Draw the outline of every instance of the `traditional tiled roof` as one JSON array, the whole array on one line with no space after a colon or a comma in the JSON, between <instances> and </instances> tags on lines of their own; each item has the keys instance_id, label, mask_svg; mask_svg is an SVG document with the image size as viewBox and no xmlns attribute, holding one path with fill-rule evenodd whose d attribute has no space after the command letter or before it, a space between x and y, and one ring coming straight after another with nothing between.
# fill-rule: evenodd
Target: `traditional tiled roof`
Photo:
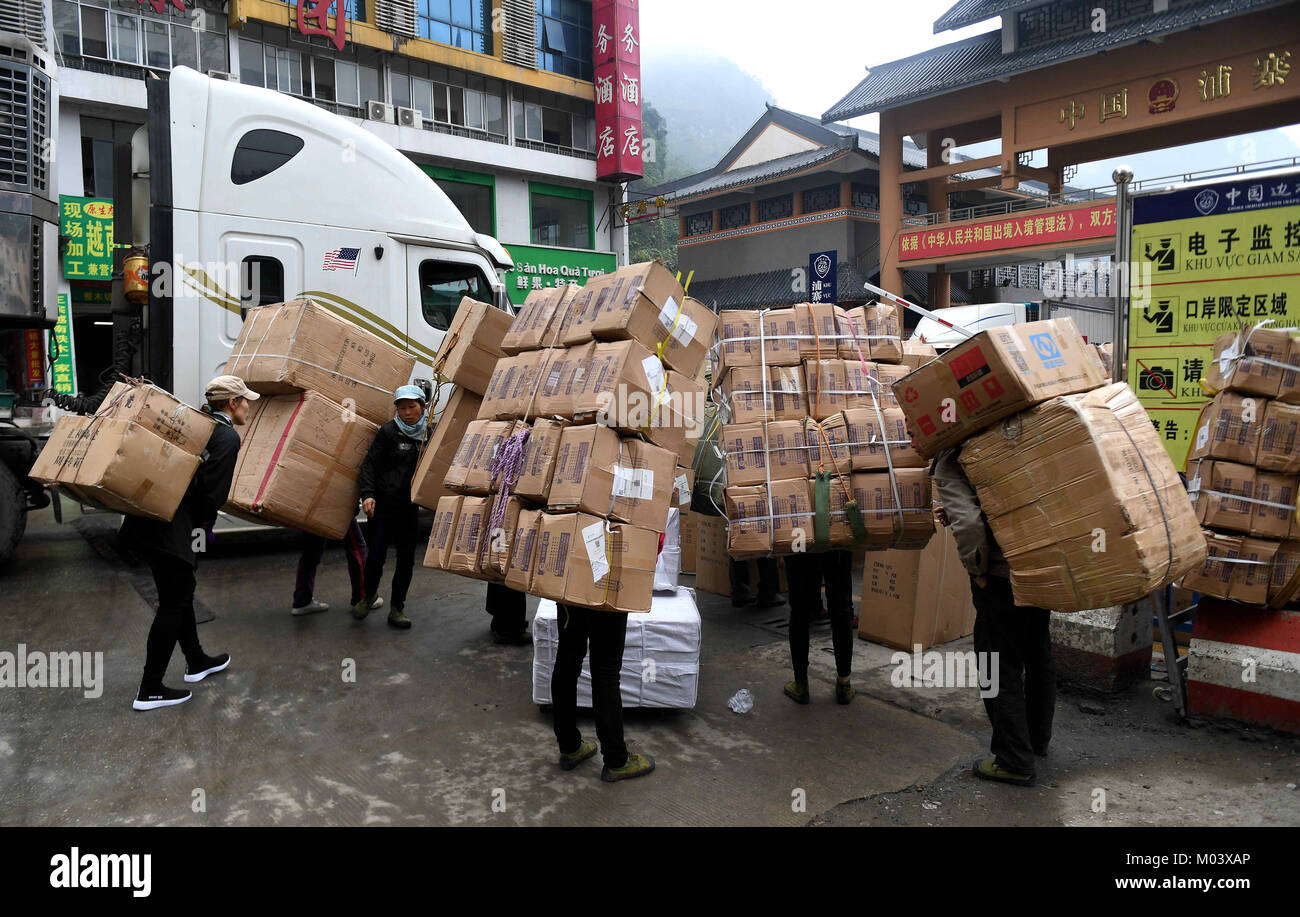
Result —
<instances>
[{"instance_id":1,"label":"traditional tiled roof","mask_svg":"<svg viewBox=\"0 0 1300 917\"><path fill-rule=\"evenodd\" d=\"M984 21L1020 8L1041 4L1042 0L960 0L934 23L934 30L936 34Z\"/></svg>"},{"instance_id":2,"label":"traditional tiled roof","mask_svg":"<svg viewBox=\"0 0 1300 917\"><path fill-rule=\"evenodd\" d=\"M694 282L689 291L691 296L716 309L751 309L788 306L807 301L807 293L793 293L790 282L792 267L770 271ZM838 297L841 302L863 302L873 298L867 294L863 285L866 278L856 266L850 263L839 263L838 268ZM901 294L915 302L924 303L929 298L925 272L907 271L904 275L905 292ZM951 283L953 304L970 302L969 292L954 278Z\"/></svg>"},{"instance_id":3,"label":"traditional tiled roof","mask_svg":"<svg viewBox=\"0 0 1300 917\"><path fill-rule=\"evenodd\" d=\"M1117 47L1165 36L1234 16L1295 2L1291 0L1202 0L1139 19L1117 24L1103 32L1085 34L1003 55L1001 30L995 30L876 67L853 89L823 115L823 121L833 122L890 109L901 105L1099 53ZM974 8L974 0L956 5L945 17L967 6ZM988 2L985 6L1000 6L1005 9L1017 4Z\"/></svg>"}]
</instances>

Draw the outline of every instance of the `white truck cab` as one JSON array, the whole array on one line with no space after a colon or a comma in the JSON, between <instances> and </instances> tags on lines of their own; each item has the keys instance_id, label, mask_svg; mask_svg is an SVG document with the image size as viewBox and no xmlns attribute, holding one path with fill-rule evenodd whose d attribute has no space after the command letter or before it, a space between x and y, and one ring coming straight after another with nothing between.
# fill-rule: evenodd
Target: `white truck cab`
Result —
<instances>
[{"instance_id":1,"label":"white truck cab","mask_svg":"<svg viewBox=\"0 0 1300 917\"><path fill-rule=\"evenodd\" d=\"M190 404L201 403L203 384L223 372L247 308L305 296L417 357L416 378L431 378L433 359L462 296L468 296L511 311L500 273L514 264L497 240L475 232L438 186L410 159L354 122L275 91L210 78L180 66L165 80L148 80L149 123L133 137L133 170L137 220L133 238L148 241L150 260L147 374Z\"/></svg>"},{"instance_id":2,"label":"white truck cab","mask_svg":"<svg viewBox=\"0 0 1300 917\"><path fill-rule=\"evenodd\" d=\"M950 307L939 311L943 318L974 333L997 327L1037 320L1037 303L993 303ZM908 340L932 344L941 353L960 343L966 339L964 335L931 319L922 317Z\"/></svg>"}]
</instances>

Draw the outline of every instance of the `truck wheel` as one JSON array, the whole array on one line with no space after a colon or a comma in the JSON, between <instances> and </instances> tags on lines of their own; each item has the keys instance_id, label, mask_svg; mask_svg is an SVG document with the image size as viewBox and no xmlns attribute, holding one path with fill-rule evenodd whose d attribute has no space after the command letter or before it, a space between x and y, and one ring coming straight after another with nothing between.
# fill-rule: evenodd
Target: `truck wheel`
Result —
<instances>
[{"instance_id":1,"label":"truck wheel","mask_svg":"<svg viewBox=\"0 0 1300 917\"><path fill-rule=\"evenodd\" d=\"M11 559L24 532L27 514L26 505L26 496L19 482L7 466L0 464L0 567L6 565Z\"/></svg>"}]
</instances>

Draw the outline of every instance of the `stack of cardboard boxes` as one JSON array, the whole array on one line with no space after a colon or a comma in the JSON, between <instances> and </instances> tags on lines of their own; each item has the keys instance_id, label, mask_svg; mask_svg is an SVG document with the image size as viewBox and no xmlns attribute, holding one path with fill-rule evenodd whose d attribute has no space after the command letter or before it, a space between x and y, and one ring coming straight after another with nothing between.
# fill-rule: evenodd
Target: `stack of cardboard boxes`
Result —
<instances>
[{"instance_id":1,"label":"stack of cardboard boxes","mask_svg":"<svg viewBox=\"0 0 1300 917\"><path fill-rule=\"evenodd\" d=\"M829 304L805 304L785 309L721 312L719 337L721 398L730 420L720 429L727 476L728 553L737 559L815 550L816 477L830 476L829 529L823 546L920 549L927 544L934 530L930 483L925 461L911 446L902 412L890 386L907 374L905 355L918 362L930 356L918 348L906 355L901 338L901 317L895 305L877 304L847 311ZM866 539L855 539L846 505L855 501L866 529Z\"/></svg>"},{"instance_id":2,"label":"stack of cardboard boxes","mask_svg":"<svg viewBox=\"0 0 1300 917\"><path fill-rule=\"evenodd\" d=\"M359 468L379 426L393 417L393 391L410 380L416 357L310 300L302 299L250 309L226 369L264 397L253 403L247 424L238 429L242 443L226 511L249 521L291 527L332 539L342 538L357 513Z\"/></svg>"},{"instance_id":3,"label":"stack of cardboard boxes","mask_svg":"<svg viewBox=\"0 0 1300 917\"><path fill-rule=\"evenodd\" d=\"M1255 327L1239 334L1231 333L1218 338L1206 382L1220 391L1199 415L1186 468L1187 488L1203 531L1208 554L1203 566L1184 577L1182 586L1208 595L1244 604L1281 606L1295 600L1300 591L1300 524L1297 520L1297 500L1300 487L1300 337L1265 327Z\"/></svg>"},{"instance_id":4,"label":"stack of cardboard boxes","mask_svg":"<svg viewBox=\"0 0 1300 917\"><path fill-rule=\"evenodd\" d=\"M1065 318L998 328L975 335L893 385L907 420L914 448L926 457L960 445L959 461L976 491L990 527L1011 568L1016 603L1065 611L1078 611L1135 601L1202 563L1205 550L1180 479L1140 403L1125 383L1110 384L1096 349L1086 344L1072 320Z\"/></svg>"},{"instance_id":5,"label":"stack of cardboard boxes","mask_svg":"<svg viewBox=\"0 0 1300 917\"><path fill-rule=\"evenodd\" d=\"M216 420L149 383L136 380L115 384L93 417L66 415L59 419L29 476L75 501L100 508L170 522L200 462Z\"/></svg>"},{"instance_id":6,"label":"stack of cardboard boxes","mask_svg":"<svg viewBox=\"0 0 1300 917\"><path fill-rule=\"evenodd\" d=\"M632 265L594 279L582 288L564 286L532 293L509 328L474 421L468 423L443 481L456 495L440 498L425 565L492 581L559 602L624 611L649 611L659 535L665 531L670 504L689 508L691 481L688 469L699 434L704 388L700 375L714 331L715 315L685 294L661 263Z\"/></svg>"}]
</instances>

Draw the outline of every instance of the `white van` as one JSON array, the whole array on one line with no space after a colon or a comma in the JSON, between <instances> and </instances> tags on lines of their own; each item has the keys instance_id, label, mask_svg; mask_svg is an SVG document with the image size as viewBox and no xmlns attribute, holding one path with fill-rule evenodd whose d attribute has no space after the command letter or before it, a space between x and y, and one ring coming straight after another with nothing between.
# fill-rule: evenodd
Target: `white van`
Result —
<instances>
[{"instance_id":1,"label":"white van","mask_svg":"<svg viewBox=\"0 0 1300 917\"><path fill-rule=\"evenodd\" d=\"M935 312L952 323L975 333L991 328L1035 320L1037 316L1038 303L1022 302L1018 303L995 303L976 305L956 306ZM940 353L966 340L964 335L931 319L922 317L909 339L914 342L924 342L933 345Z\"/></svg>"},{"instance_id":2,"label":"white van","mask_svg":"<svg viewBox=\"0 0 1300 917\"><path fill-rule=\"evenodd\" d=\"M201 403L204 382L223 372L248 307L305 296L419 358L414 377L429 378L436 351L463 295L512 311L500 273L514 267L505 249L492 237L475 232L443 192L407 157L354 122L275 91L210 78L180 66L166 80L147 80L149 121L133 138L134 240L148 240L151 266L145 374L189 403Z\"/></svg>"}]
</instances>

